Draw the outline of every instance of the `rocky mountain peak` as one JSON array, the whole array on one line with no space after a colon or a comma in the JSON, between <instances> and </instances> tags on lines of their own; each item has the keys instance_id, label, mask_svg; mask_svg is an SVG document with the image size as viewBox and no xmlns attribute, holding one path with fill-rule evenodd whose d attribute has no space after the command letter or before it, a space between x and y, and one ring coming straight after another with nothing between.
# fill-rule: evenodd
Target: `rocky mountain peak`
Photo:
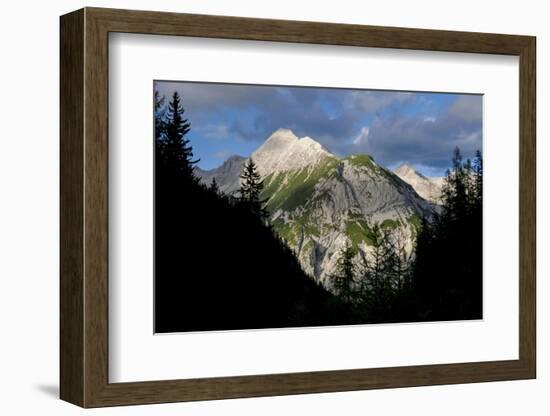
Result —
<instances>
[{"instance_id":1,"label":"rocky mountain peak","mask_svg":"<svg viewBox=\"0 0 550 416\"><path fill-rule=\"evenodd\" d=\"M302 148L317 151L322 151L326 153L329 153L321 144L310 137L306 136L299 139L297 145L298 146Z\"/></svg>"},{"instance_id":2,"label":"rocky mountain peak","mask_svg":"<svg viewBox=\"0 0 550 416\"><path fill-rule=\"evenodd\" d=\"M251 156L256 164L261 175L266 176L275 172L285 172L315 165L328 156L333 156L321 144L309 137L298 138L291 130L281 128L274 132Z\"/></svg>"},{"instance_id":3,"label":"rocky mountain peak","mask_svg":"<svg viewBox=\"0 0 550 416\"><path fill-rule=\"evenodd\" d=\"M280 128L272 133L262 145L257 150L263 149L265 151L279 151L283 150L297 141L298 137L294 133L292 130L285 128Z\"/></svg>"},{"instance_id":4,"label":"rocky mountain peak","mask_svg":"<svg viewBox=\"0 0 550 416\"><path fill-rule=\"evenodd\" d=\"M403 164L393 171L393 172L405 182L412 186L417 193L422 197L427 200L434 203L438 203L440 198L443 184L442 178L429 178L423 175L409 165Z\"/></svg>"},{"instance_id":5,"label":"rocky mountain peak","mask_svg":"<svg viewBox=\"0 0 550 416\"><path fill-rule=\"evenodd\" d=\"M333 155L314 139L308 136L300 138L289 129L277 129L265 141L250 157L256 163L258 171L264 180L264 192L261 197L266 201L266 207L271 213L271 223L274 229L295 252L304 271L330 290L333 286L330 277L335 269L342 248L349 244L358 250L357 262L362 255L369 256L373 249L373 230L376 225L394 233L408 251L412 250L419 220L432 214L432 205L418 195L434 196L437 191L427 178L420 175L410 166L401 166L396 172L400 179L375 162L371 156L364 154L351 155L342 159ZM247 157L231 157L222 166L210 171L196 171L205 184L209 184L214 176L221 191L233 195L237 193L240 185L240 175Z\"/></svg>"},{"instance_id":6,"label":"rocky mountain peak","mask_svg":"<svg viewBox=\"0 0 550 416\"><path fill-rule=\"evenodd\" d=\"M243 166L247 158L239 155L232 155L220 166L214 169L205 171L197 167L194 170L195 174L207 185L211 184L213 177L218 182L218 186L221 191L226 193L231 194L238 190L240 184L239 179L243 169Z\"/></svg>"},{"instance_id":7,"label":"rocky mountain peak","mask_svg":"<svg viewBox=\"0 0 550 416\"><path fill-rule=\"evenodd\" d=\"M222 164L224 165L228 164L230 165L236 163L240 163L247 158L239 155L232 155L227 158L227 160Z\"/></svg>"},{"instance_id":8,"label":"rocky mountain peak","mask_svg":"<svg viewBox=\"0 0 550 416\"><path fill-rule=\"evenodd\" d=\"M395 169L394 173L401 177L404 176L417 176L424 177L424 176L411 166L407 164L402 164L396 169Z\"/></svg>"}]
</instances>

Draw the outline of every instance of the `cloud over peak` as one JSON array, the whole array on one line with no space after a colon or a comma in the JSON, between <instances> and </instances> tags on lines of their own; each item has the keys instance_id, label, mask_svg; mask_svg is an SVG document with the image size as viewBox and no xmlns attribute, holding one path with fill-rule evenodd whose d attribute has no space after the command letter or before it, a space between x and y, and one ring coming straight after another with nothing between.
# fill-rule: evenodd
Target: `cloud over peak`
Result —
<instances>
[{"instance_id":1,"label":"cloud over peak","mask_svg":"<svg viewBox=\"0 0 550 416\"><path fill-rule=\"evenodd\" d=\"M157 82L154 87L168 99L175 89L181 94L186 117L193 123L190 136L199 141L199 148L220 145L217 141L226 140L225 150L231 151L231 142L241 152L256 148L274 131L283 126L292 130L300 137L311 136L332 152L344 156L353 153L369 153L384 165L406 162L436 168L448 167L453 147L459 146L466 156L481 148L482 140L482 95L476 95L323 88L180 82Z\"/></svg>"}]
</instances>

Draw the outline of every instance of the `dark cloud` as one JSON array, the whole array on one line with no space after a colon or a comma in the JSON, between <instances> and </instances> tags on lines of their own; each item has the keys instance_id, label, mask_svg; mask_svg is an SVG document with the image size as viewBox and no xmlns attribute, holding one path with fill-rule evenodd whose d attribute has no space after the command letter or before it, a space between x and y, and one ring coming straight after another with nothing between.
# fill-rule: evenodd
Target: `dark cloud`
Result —
<instances>
[{"instance_id":1,"label":"dark cloud","mask_svg":"<svg viewBox=\"0 0 550 416\"><path fill-rule=\"evenodd\" d=\"M449 108L448 112L448 116L456 120L459 120L468 123L477 124L482 122L482 97L479 95L459 95L454 101Z\"/></svg>"},{"instance_id":2,"label":"dark cloud","mask_svg":"<svg viewBox=\"0 0 550 416\"><path fill-rule=\"evenodd\" d=\"M349 147L349 152L358 151L371 154L384 165L390 165L402 162L439 168L448 168L453 149L458 145L465 157L472 157L477 149L482 150L482 96L458 96L445 112L436 117L404 117L395 115L375 120L363 134L357 137L354 145Z\"/></svg>"},{"instance_id":3,"label":"dark cloud","mask_svg":"<svg viewBox=\"0 0 550 416\"><path fill-rule=\"evenodd\" d=\"M154 84L160 93L169 97L175 89L182 95L187 116L196 130L202 131L205 137L215 139L226 134L248 142L261 143L277 128L290 128L299 136L312 136L330 150L340 155L362 152L372 154L381 164L388 165L403 162L438 168L447 168L452 149L458 145L466 156L471 156L475 150L481 148L482 98L478 95L458 95L444 106L436 100L427 103L426 94L400 92L288 87L267 87L248 85L164 82ZM417 110L408 113L411 108ZM426 111L418 111L421 107Z\"/></svg>"},{"instance_id":4,"label":"dark cloud","mask_svg":"<svg viewBox=\"0 0 550 416\"><path fill-rule=\"evenodd\" d=\"M363 113L377 113L389 107L401 104L409 103L415 99L414 93L406 92L371 91L351 91L346 97L345 104L347 112L348 111Z\"/></svg>"},{"instance_id":5,"label":"dark cloud","mask_svg":"<svg viewBox=\"0 0 550 416\"><path fill-rule=\"evenodd\" d=\"M308 135L317 139L325 145L337 151L343 149L345 141L350 141L359 126L360 120L370 113L375 113L395 104L403 103L414 98L413 94L350 90L290 87L270 88L259 86L227 84L184 83L176 82L157 82L155 86L161 94L169 97L175 89L182 95L187 115L196 124L229 110L250 111L251 114L232 120L227 130L245 140L261 142L274 131L281 127L293 129L300 136Z\"/></svg>"},{"instance_id":6,"label":"dark cloud","mask_svg":"<svg viewBox=\"0 0 550 416\"><path fill-rule=\"evenodd\" d=\"M167 82L161 81L155 83L155 87L162 96L170 97L174 91L178 91L193 112L197 113L217 111L225 107L244 107L257 105L258 101L262 101L267 99L274 94L274 90L270 88L263 88L259 86L248 86L244 89L242 85L234 84L200 83L186 82Z\"/></svg>"}]
</instances>

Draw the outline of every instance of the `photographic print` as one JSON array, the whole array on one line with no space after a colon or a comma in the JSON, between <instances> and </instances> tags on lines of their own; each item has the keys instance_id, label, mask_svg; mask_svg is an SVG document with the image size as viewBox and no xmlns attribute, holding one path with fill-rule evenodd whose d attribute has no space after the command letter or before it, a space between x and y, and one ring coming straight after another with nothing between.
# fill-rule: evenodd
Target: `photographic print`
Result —
<instances>
[{"instance_id":1,"label":"photographic print","mask_svg":"<svg viewBox=\"0 0 550 416\"><path fill-rule=\"evenodd\" d=\"M353 325L482 319L482 213L483 189L482 144L482 95L472 94L166 81L154 81L153 96L155 164L154 203L154 309L155 333Z\"/></svg>"}]
</instances>

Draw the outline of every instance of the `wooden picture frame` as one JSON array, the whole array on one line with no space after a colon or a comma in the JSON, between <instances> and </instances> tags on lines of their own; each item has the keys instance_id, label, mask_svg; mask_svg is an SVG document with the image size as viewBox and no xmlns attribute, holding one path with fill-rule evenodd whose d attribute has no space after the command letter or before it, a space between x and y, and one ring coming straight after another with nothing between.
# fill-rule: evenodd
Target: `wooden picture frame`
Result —
<instances>
[{"instance_id":1,"label":"wooden picture frame","mask_svg":"<svg viewBox=\"0 0 550 416\"><path fill-rule=\"evenodd\" d=\"M342 391L536 378L535 276L536 222L535 116L536 104L535 87L536 41L534 37L523 36L321 23L92 8L86 8L62 16L60 21L61 105L61 160L60 325L60 395L62 399L83 407L93 407ZM280 374L122 383L110 383L108 377L108 53L108 35L114 32L339 45L455 52L512 55L519 57L520 76L519 107L520 132L519 247L519 360L514 360Z\"/></svg>"}]
</instances>

